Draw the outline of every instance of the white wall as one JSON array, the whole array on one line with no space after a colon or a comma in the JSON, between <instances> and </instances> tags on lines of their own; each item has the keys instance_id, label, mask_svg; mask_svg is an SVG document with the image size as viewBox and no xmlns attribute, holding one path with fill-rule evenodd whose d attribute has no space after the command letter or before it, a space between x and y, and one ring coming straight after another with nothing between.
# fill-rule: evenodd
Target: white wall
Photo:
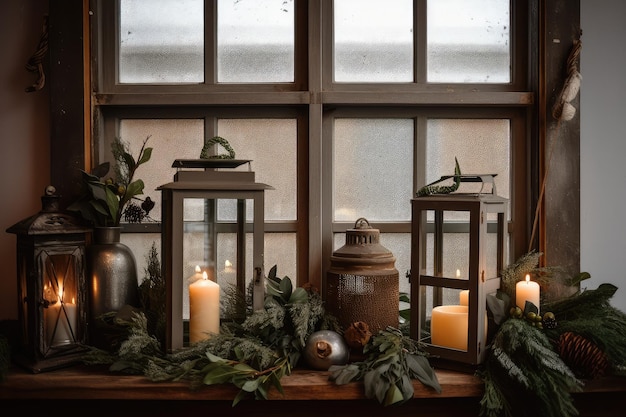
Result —
<instances>
[{"instance_id":1,"label":"white wall","mask_svg":"<svg viewBox=\"0 0 626 417\"><path fill-rule=\"evenodd\" d=\"M619 288L612 300L613 305L626 312L626 25L626 2L622 0L581 0L581 26L582 30L581 71L582 77L580 102L581 136L581 270L589 272L593 278L582 283L583 287L592 289L603 283L612 283Z\"/></svg>"}]
</instances>

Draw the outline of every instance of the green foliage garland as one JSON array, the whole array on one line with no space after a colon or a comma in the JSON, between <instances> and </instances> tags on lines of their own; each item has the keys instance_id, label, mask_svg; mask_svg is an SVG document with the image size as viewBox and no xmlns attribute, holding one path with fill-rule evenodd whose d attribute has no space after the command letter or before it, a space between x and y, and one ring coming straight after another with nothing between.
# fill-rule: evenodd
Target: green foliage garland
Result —
<instances>
[{"instance_id":1,"label":"green foliage garland","mask_svg":"<svg viewBox=\"0 0 626 417\"><path fill-rule=\"evenodd\" d=\"M547 304L545 309L553 312L558 319L558 326L553 329L547 329L546 334L553 340L558 340L560 335L566 332L572 332L593 341L608 357L614 373L621 373L626 365L626 314L611 305L610 300L618 289L613 284L601 284L596 290L582 290L569 297Z\"/></svg>"},{"instance_id":2,"label":"green foliage garland","mask_svg":"<svg viewBox=\"0 0 626 417\"><path fill-rule=\"evenodd\" d=\"M231 322L223 324L219 334L173 354L162 354L158 340L148 332L148 321L143 313L137 313L128 321L122 324L128 328L128 337L114 354L95 349L84 358L86 364L109 364L112 371L146 375L150 379L156 381L188 379L192 385L232 383L241 390L233 402L233 406L248 396L265 400L270 388L274 387L282 393L281 377L289 374L299 361L308 336L317 330L326 329L339 330L337 320L325 312L321 298L317 293L298 288L293 289L289 277L280 278L276 276L276 265L267 276L267 293L263 309L254 312L241 322Z\"/></svg>"},{"instance_id":3,"label":"green foliage garland","mask_svg":"<svg viewBox=\"0 0 626 417\"><path fill-rule=\"evenodd\" d=\"M367 355L367 359L361 362L355 362L345 365L334 365L330 367L330 380L341 386L350 382L363 380L366 398L375 399L381 404L387 406L395 404L401 404L413 398L414 390L410 379L416 379L440 393L441 389L437 377L430 365L426 354L415 341L403 335L400 330L389 327L372 337L362 351Z\"/></svg>"},{"instance_id":4,"label":"green foliage garland","mask_svg":"<svg viewBox=\"0 0 626 417\"><path fill-rule=\"evenodd\" d=\"M484 417L517 416L566 417L578 415L571 394L581 390L582 384L554 350L549 340L543 332L522 319L511 318L502 324L492 344L481 374L485 384L485 392L480 403L480 414Z\"/></svg>"}]
</instances>

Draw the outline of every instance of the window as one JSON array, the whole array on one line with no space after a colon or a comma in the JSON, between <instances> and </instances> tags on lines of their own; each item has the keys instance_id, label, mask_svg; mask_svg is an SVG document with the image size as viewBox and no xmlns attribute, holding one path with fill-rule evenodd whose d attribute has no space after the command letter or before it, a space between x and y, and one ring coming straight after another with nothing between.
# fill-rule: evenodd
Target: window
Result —
<instances>
[{"instance_id":1,"label":"window","mask_svg":"<svg viewBox=\"0 0 626 417\"><path fill-rule=\"evenodd\" d=\"M158 222L160 195L153 189L173 179L173 159L197 158L204 143L217 134L228 139L240 159L250 159L259 180L276 188L266 192L265 229L265 267L277 265L279 275L287 275L299 284L310 282L321 289L331 254L343 244L344 233L361 216L381 231L381 242L395 254L403 292L410 288L405 276L410 264L410 199L421 186L453 171L456 156L464 173L495 174L498 194L510 198L511 254L525 250L528 190L528 128L534 96L528 90L528 12L525 5L504 0L333 0L120 0L98 2L94 53L96 59L94 109L98 127L94 133L92 152L94 161L107 160L110 141L118 135L137 149L148 134L154 155L140 174L146 182L146 194L158 203L153 215ZM133 248L140 263L151 242L160 240L158 223L128 225L123 240ZM225 215L224 224L233 219Z\"/></svg>"}]
</instances>

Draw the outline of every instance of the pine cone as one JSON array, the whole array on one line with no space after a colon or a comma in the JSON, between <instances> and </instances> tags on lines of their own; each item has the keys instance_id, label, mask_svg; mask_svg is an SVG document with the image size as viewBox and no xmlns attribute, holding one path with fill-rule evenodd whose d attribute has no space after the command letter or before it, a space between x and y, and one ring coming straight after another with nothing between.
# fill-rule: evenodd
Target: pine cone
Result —
<instances>
[{"instance_id":1,"label":"pine cone","mask_svg":"<svg viewBox=\"0 0 626 417\"><path fill-rule=\"evenodd\" d=\"M606 355L596 344L582 336L571 332L566 332L560 335L558 346L559 353L564 362L569 366L576 375L583 378L596 378L605 375L609 367L609 361Z\"/></svg>"},{"instance_id":2,"label":"pine cone","mask_svg":"<svg viewBox=\"0 0 626 417\"><path fill-rule=\"evenodd\" d=\"M345 330L344 334L344 338L349 347L356 349L362 349L369 341L372 335L372 334L367 323L359 321L353 323Z\"/></svg>"}]
</instances>

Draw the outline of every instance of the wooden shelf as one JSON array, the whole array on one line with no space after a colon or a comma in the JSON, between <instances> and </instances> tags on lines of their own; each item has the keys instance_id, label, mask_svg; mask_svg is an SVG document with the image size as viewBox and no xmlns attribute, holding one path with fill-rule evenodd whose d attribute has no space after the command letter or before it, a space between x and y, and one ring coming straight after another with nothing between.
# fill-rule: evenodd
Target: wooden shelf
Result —
<instances>
[{"instance_id":1,"label":"wooden shelf","mask_svg":"<svg viewBox=\"0 0 626 417\"><path fill-rule=\"evenodd\" d=\"M203 411L221 415L288 416L297 416L342 415L367 416L383 412L384 407L373 400L365 398L362 383L357 382L339 386L328 380L328 372L297 370L281 380L285 395L275 390L270 391L270 401L245 401L233 407L232 402L239 390L230 385L203 386L194 390L187 381L169 382L153 382L142 376L117 375L102 367L78 365L53 371L34 374L19 368L12 368L6 380L0 384L0 402L4 405L17 407L27 415L66 416L65 410L74 410L71 414L91 417L104 416L170 415L174 416ZM437 415L474 416L478 414L480 399L483 393L483 384L475 375L445 370L436 370L442 389L440 394L414 380L414 399L402 405L394 407L393 416ZM582 415L621 416L626 406L626 378L611 377L586 382L584 393L576 394L576 400Z\"/></svg>"}]
</instances>

